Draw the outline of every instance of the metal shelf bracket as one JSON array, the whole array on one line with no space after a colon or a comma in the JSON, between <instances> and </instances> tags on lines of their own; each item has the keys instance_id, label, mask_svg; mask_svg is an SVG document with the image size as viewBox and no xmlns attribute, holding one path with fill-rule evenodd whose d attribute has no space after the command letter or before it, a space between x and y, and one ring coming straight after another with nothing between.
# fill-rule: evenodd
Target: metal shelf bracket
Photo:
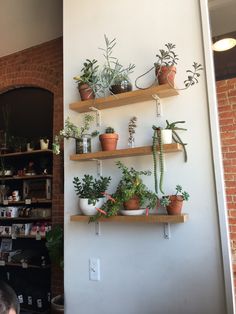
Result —
<instances>
[{"instance_id":1,"label":"metal shelf bracket","mask_svg":"<svg viewBox=\"0 0 236 314\"><path fill-rule=\"evenodd\" d=\"M88 108L90 109L90 110L95 112L96 114L96 124L99 128L101 125L101 111L98 109L92 106Z\"/></svg>"},{"instance_id":2,"label":"metal shelf bracket","mask_svg":"<svg viewBox=\"0 0 236 314\"><path fill-rule=\"evenodd\" d=\"M164 239L169 240L171 237L170 223L164 223Z\"/></svg>"},{"instance_id":3,"label":"metal shelf bracket","mask_svg":"<svg viewBox=\"0 0 236 314\"><path fill-rule=\"evenodd\" d=\"M162 106L160 97L156 94L153 94L152 96L153 98L156 102L156 113L157 117L163 116L162 115Z\"/></svg>"},{"instance_id":4,"label":"metal shelf bracket","mask_svg":"<svg viewBox=\"0 0 236 314\"><path fill-rule=\"evenodd\" d=\"M97 176L100 177L102 176L102 160L95 159L91 159L91 160L96 161L97 165Z\"/></svg>"}]
</instances>

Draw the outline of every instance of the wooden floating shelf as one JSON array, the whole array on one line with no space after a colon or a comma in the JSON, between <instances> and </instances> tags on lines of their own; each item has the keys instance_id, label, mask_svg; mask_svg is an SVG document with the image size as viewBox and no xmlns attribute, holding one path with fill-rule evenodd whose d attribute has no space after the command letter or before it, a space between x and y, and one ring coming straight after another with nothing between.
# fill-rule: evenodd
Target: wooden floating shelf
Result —
<instances>
[{"instance_id":1,"label":"wooden floating shelf","mask_svg":"<svg viewBox=\"0 0 236 314\"><path fill-rule=\"evenodd\" d=\"M80 154L75 154L70 156L70 160L77 161L87 161L95 159L103 160L106 159L110 159L126 157L150 155L152 154L152 146L142 146L144 147L139 147L123 149L119 149L111 151L100 151L92 153ZM175 143L172 144L167 144L163 145L164 151L165 153L169 153L181 151L183 147L179 144ZM157 152L158 150L159 149L157 145Z\"/></svg>"},{"instance_id":2,"label":"wooden floating shelf","mask_svg":"<svg viewBox=\"0 0 236 314\"><path fill-rule=\"evenodd\" d=\"M157 86L142 90L137 90L129 92L114 95L102 98L100 98L84 101L75 102L70 104L69 108L78 112L82 113L91 111L90 107L94 107L100 110L118 107L135 103L143 102L144 101L153 100L153 95L157 95L161 98L164 98L173 96L178 95L178 92L168 84Z\"/></svg>"},{"instance_id":3,"label":"wooden floating shelf","mask_svg":"<svg viewBox=\"0 0 236 314\"><path fill-rule=\"evenodd\" d=\"M28 180L33 179L45 179L54 177L51 175L31 175L19 176L15 175L16 176L2 176L1 175L0 180L8 181L9 180L25 180L30 179Z\"/></svg>"},{"instance_id":4,"label":"wooden floating shelf","mask_svg":"<svg viewBox=\"0 0 236 314\"><path fill-rule=\"evenodd\" d=\"M163 215L155 214L157 215L153 215L143 216L145 215L139 216L115 216L108 218L100 218L99 221L106 222L115 222L134 223L132 222L139 223L137 222L144 223L183 223L187 221L188 219L188 214L172 215ZM80 215L74 215L70 217L70 221L77 222L89 222L89 218L88 216Z\"/></svg>"},{"instance_id":5,"label":"wooden floating shelf","mask_svg":"<svg viewBox=\"0 0 236 314\"><path fill-rule=\"evenodd\" d=\"M0 157L11 157L25 155L39 154L50 153L52 154L53 152L52 150L48 149L44 150L34 150L29 152L29 151L18 152L12 153L2 153L1 152Z\"/></svg>"}]
</instances>

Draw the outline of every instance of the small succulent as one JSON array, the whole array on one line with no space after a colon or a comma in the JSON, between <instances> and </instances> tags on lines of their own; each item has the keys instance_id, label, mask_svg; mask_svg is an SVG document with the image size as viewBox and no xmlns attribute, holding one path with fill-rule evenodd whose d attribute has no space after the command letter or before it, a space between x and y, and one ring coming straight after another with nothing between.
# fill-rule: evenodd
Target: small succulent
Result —
<instances>
[{"instance_id":1,"label":"small succulent","mask_svg":"<svg viewBox=\"0 0 236 314\"><path fill-rule=\"evenodd\" d=\"M107 127L105 130L106 135L107 134L111 134L116 132L115 131L114 128L110 127Z\"/></svg>"},{"instance_id":2,"label":"small succulent","mask_svg":"<svg viewBox=\"0 0 236 314\"><path fill-rule=\"evenodd\" d=\"M128 139L128 146L130 147L134 147L135 142L134 133L135 135L135 130L137 127L137 116L136 118L135 116L131 118L128 125L129 138Z\"/></svg>"},{"instance_id":3,"label":"small succulent","mask_svg":"<svg viewBox=\"0 0 236 314\"><path fill-rule=\"evenodd\" d=\"M183 201L188 201L188 200L190 196L188 192L182 190L182 186L180 185L176 185L175 191L176 190L175 196L179 196L178 195L182 197ZM164 207L165 207L171 204L170 196L163 196L160 200L160 205Z\"/></svg>"},{"instance_id":4,"label":"small succulent","mask_svg":"<svg viewBox=\"0 0 236 314\"><path fill-rule=\"evenodd\" d=\"M158 58L157 63L156 61L155 66L159 67L164 66L170 66L177 65L178 57L178 56L174 51L174 50L176 47L177 46L171 43L168 43L164 45L167 49L168 50L160 49L159 51L160 53L155 56Z\"/></svg>"}]
</instances>

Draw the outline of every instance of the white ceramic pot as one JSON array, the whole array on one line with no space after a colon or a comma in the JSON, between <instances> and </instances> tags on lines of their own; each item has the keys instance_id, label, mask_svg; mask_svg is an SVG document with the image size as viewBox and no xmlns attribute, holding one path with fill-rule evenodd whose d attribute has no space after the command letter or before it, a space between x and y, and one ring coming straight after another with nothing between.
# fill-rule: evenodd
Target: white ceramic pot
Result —
<instances>
[{"instance_id":1,"label":"white ceramic pot","mask_svg":"<svg viewBox=\"0 0 236 314\"><path fill-rule=\"evenodd\" d=\"M40 139L40 146L41 150L44 150L48 149L49 144L49 140L44 141L46 140L42 139Z\"/></svg>"},{"instance_id":2,"label":"white ceramic pot","mask_svg":"<svg viewBox=\"0 0 236 314\"><path fill-rule=\"evenodd\" d=\"M163 129L165 130L161 130L162 142L164 144L171 144L172 142L172 130L168 129Z\"/></svg>"},{"instance_id":3,"label":"white ceramic pot","mask_svg":"<svg viewBox=\"0 0 236 314\"><path fill-rule=\"evenodd\" d=\"M103 205L104 201L104 198L98 198L100 199L96 202L95 206L92 204L88 204L88 199L79 198L79 205L80 209L84 215L91 216L95 215L97 212L96 207L99 208Z\"/></svg>"}]
</instances>

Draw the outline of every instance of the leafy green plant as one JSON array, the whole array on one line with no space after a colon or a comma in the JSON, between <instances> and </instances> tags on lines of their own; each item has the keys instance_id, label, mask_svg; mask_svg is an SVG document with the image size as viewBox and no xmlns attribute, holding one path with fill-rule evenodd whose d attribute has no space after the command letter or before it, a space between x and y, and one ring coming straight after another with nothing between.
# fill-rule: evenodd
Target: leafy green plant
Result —
<instances>
[{"instance_id":1,"label":"leafy green plant","mask_svg":"<svg viewBox=\"0 0 236 314\"><path fill-rule=\"evenodd\" d=\"M88 114L85 114L84 117L83 123L81 127L77 127L75 124L70 121L69 116L66 120L64 129L60 130L59 134L55 136L54 141L52 145L53 151L56 154L60 154L60 146L61 142L64 138L67 139L71 139L69 138L75 139L79 139L83 137L85 135L89 135L93 137L97 136L99 133L98 131L94 131L90 134L88 134L90 127L91 123L94 121L94 117Z\"/></svg>"},{"instance_id":2,"label":"leafy green plant","mask_svg":"<svg viewBox=\"0 0 236 314\"><path fill-rule=\"evenodd\" d=\"M62 268L63 270L64 266L64 236L63 227L59 225L54 225L51 230L46 233L46 246L48 250L51 261Z\"/></svg>"},{"instance_id":3,"label":"leafy green plant","mask_svg":"<svg viewBox=\"0 0 236 314\"><path fill-rule=\"evenodd\" d=\"M119 161L116 164L122 173L121 179L114 194L108 196L108 200L104 204L96 215L89 220L93 221L97 219L102 216L110 217L118 214L118 213L122 206L124 202L126 202L133 197L136 196L140 199L140 206L144 206L150 209L155 208L157 201L157 195L149 190L143 182L141 178L142 175L151 175L151 171L136 171L133 167L129 168Z\"/></svg>"},{"instance_id":4,"label":"leafy green plant","mask_svg":"<svg viewBox=\"0 0 236 314\"><path fill-rule=\"evenodd\" d=\"M128 124L128 133L129 131L128 146L130 147L134 147L135 145L135 139L134 134L135 136L135 130L137 127L137 116L136 118L135 116L131 118Z\"/></svg>"},{"instance_id":5,"label":"leafy green plant","mask_svg":"<svg viewBox=\"0 0 236 314\"><path fill-rule=\"evenodd\" d=\"M117 84L118 84L124 80L129 80L128 76L132 73L135 67L135 65L130 63L127 67L122 66L119 61L116 57L113 56L113 50L116 45L116 37L109 41L108 36L104 35L105 43L105 48L99 48L103 51L103 55L105 59L105 63L101 72L101 82L104 90L109 89L112 85Z\"/></svg>"},{"instance_id":6,"label":"leafy green plant","mask_svg":"<svg viewBox=\"0 0 236 314\"><path fill-rule=\"evenodd\" d=\"M176 47L177 46L171 43L164 44L167 49L168 50L160 49L158 54L155 56L158 58L156 63L155 64L156 67L167 66L172 66L177 65L178 57L174 50Z\"/></svg>"},{"instance_id":7,"label":"leafy green plant","mask_svg":"<svg viewBox=\"0 0 236 314\"><path fill-rule=\"evenodd\" d=\"M175 189L176 191L174 195L177 196L181 196L182 200L184 201L188 201L190 196L188 192L184 191L183 190L181 185L176 185ZM160 201L160 205L164 207L165 207L171 204L170 196L163 196Z\"/></svg>"},{"instance_id":8,"label":"leafy green plant","mask_svg":"<svg viewBox=\"0 0 236 314\"><path fill-rule=\"evenodd\" d=\"M99 74L98 73L99 67L97 64L98 61L95 59L91 60L89 59L85 59L87 60L83 63L83 67L81 70L82 75L78 76L75 76L73 79L80 85L84 84L88 84L92 89L95 94L97 93L100 88L99 78Z\"/></svg>"},{"instance_id":9,"label":"leafy green plant","mask_svg":"<svg viewBox=\"0 0 236 314\"><path fill-rule=\"evenodd\" d=\"M103 195L107 189L111 180L111 177L101 177L98 179L94 179L92 175L89 175L85 174L81 181L78 177L74 177L73 182L76 194L77 194L79 198L84 198L88 199L88 204L91 204L95 205L96 201L100 198L104 196Z\"/></svg>"}]
</instances>

